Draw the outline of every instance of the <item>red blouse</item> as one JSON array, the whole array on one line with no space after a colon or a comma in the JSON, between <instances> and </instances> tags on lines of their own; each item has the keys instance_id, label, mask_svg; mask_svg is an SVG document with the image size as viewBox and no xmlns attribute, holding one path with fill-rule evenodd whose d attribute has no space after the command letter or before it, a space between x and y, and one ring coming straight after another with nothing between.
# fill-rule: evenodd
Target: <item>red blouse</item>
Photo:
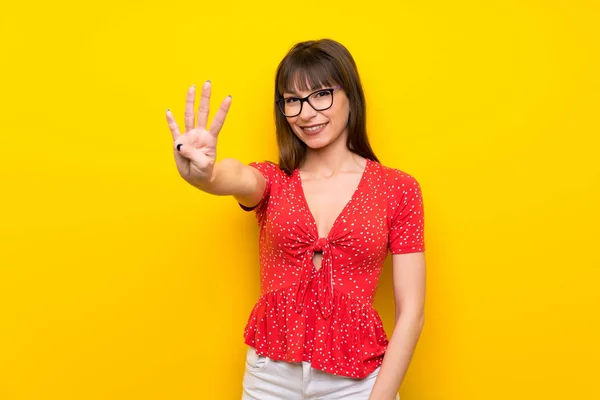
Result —
<instances>
[{"instance_id":1,"label":"red blouse","mask_svg":"<svg viewBox=\"0 0 600 400\"><path fill-rule=\"evenodd\" d=\"M412 176L399 170L386 167L375 161L367 160L366 166L356 190L335 221L327 238L319 238L316 223L308 207L304 194L298 168L289 176L275 164L268 162L253 162L249 165L259 170L266 179L267 185L259 204L251 208L240 205L246 211L254 210L260 227L259 243L261 295L251 313L244 332L245 343L256 349L257 354L290 362L309 361L312 367L329 373L363 379L381 365L389 341L377 312L372 306L383 264L389 250L393 254L425 251L423 206L420 185ZM317 270L312 261L315 251L322 251L321 267Z\"/></svg>"}]
</instances>

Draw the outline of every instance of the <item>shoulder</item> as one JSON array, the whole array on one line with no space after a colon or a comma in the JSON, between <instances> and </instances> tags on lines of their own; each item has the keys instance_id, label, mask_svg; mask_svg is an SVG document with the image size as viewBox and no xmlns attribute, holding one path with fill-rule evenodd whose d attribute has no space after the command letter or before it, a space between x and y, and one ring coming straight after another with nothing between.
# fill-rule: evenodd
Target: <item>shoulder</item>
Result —
<instances>
[{"instance_id":1,"label":"shoulder","mask_svg":"<svg viewBox=\"0 0 600 400\"><path fill-rule=\"evenodd\" d=\"M250 162L248 165L256 169L267 179L268 183L277 183L279 184L285 182L290 179L292 175L287 173L286 171L280 168L279 164L268 160L266 161L258 161Z\"/></svg>"},{"instance_id":2,"label":"shoulder","mask_svg":"<svg viewBox=\"0 0 600 400\"><path fill-rule=\"evenodd\" d=\"M271 177L279 174L283 172L280 168L278 164L268 160L266 161L254 161L249 163L248 165L255 168L260 171L263 175Z\"/></svg>"},{"instance_id":3,"label":"shoulder","mask_svg":"<svg viewBox=\"0 0 600 400\"><path fill-rule=\"evenodd\" d=\"M411 174L403 170L381 164L378 164L379 172L384 179L388 187L399 190L408 190L414 188L419 188L420 190L420 185L417 179Z\"/></svg>"},{"instance_id":4,"label":"shoulder","mask_svg":"<svg viewBox=\"0 0 600 400\"><path fill-rule=\"evenodd\" d=\"M277 163L267 160L263 161L253 161L248 164L249 165L254 167L258 169L260 169L279 170L279 166Z\"/></svg>"}]
</instances>

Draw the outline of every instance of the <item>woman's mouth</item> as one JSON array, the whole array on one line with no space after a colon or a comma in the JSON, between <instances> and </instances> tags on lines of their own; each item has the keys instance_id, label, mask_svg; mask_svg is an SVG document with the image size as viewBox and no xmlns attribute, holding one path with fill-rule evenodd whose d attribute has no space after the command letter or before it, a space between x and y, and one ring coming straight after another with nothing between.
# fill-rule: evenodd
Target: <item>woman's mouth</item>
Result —
<instances>
[{"instance_id":1,"label":"woman's mouth","mask_svg":"<svg viewBox=\"0 0 600 400\"><path fill-rule=\"evenodd\" d=\"M303 132L308 133L306 134L312 135L316 134L322 131L327 124L328 123L324 123L324 124L310 126L308 127L302 127Z\"/></svg>"}]
</instances>

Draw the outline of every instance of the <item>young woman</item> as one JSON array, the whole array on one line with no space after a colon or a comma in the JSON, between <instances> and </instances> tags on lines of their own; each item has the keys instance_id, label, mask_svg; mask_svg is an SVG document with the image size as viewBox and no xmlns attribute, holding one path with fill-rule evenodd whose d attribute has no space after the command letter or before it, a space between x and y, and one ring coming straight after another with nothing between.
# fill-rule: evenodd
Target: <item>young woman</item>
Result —
<instances>
[{"instance_id":1,"label":"young woman","mask_svg":"<svg viewBox=\"0 0 600 400\"><path fill-rule=\"evenodd\" d=\"M243 210L255 212L260 229L259 240L261 295L251 313L244 334L248 348L242 399L351 399L388 400L399 399L397 393L407 370L422 328L425 293L424 220L420 185L410 174L380 164L369 144L366 132L364 96L355 62L345 47L331 39L296 44L279 64L275 81L275 118L280 163L254 162L247 165L229 157L216 162L217 138L231 103L231 95L223 101L210 126L206 129L211 88L209 80L204 84L196 122L194 116L195 87L188 90L185 117L185 133L181 134L172 114L167 109L167 120L173 136L175 160L179 173L187 182L201 190L216 195L233 195ZM396 313L395 328L389 341L377 312L372 306L382 266L389 250L392 254L393 278Z\"/></svg>"}]
</instances>

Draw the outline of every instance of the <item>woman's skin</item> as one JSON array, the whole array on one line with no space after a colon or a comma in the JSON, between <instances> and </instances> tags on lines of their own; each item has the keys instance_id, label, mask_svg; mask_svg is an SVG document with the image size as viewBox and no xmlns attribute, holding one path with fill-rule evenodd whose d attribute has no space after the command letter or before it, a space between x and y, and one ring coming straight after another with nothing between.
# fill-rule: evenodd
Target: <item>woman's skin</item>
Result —
<instances>
[{"instance_id":1,"label":"woman's skin","mask_svg":"<svg viewBox=\"0 0 600 400\"><path fill-rule=\"evenodd\" d=\"M195 99L195 85L190 86L187 95L185 113L185 132L181 136L178 126L173 117L172 113L167 109L166 113L168 124L173 136L175 151L175 159L178 171L183 178L190 183L204 184L211 178L216 158L216 150L218 135L223 125L231 103L231 95L224 99L209 128L207 128L210 98L210 82L208 81L204 84L197 116L197 125L195 121L194 109ZM178 150L177 144L183 144Z\"/></svg>"},{"instance_id":2,"label":"woman's skin","mask_svg":"<svg viewBox=\"0 0 600 400\"><path fill-rule=\"evenodd\" d=\"M348 133L349 101L342 89L334 90L333 106L326 110L316 112L306 101L299 116L286 119L299 139L307 145L306 158L299 167L303 191L311 212L317 224L319 236L326 238L335 220L351 197L359 182L367 160L347 150L346 141ZM207 130L211 83L207 81L203 86L196 122L194 121L195 87L190 87L187 94L185 117L185 132L181 134L171 112L167 110L167 119L174 141L174 154L178 171L184 180L203 191L217 195L232 195L241 204L252 207L260 201L266 185L265 179L259 171L232 158L225 158L216 163L216 149L218 137L231 104L231 95L224 99L211 124ZM425 257L423 252L392 255L394 296L396 309L395 325L384 359L369 400L393 400L403 380L413 355L424 321L425 281ZM302 91L297 89L292 93L284 93L284 97L304 97L314 91ZM326 124L324 129L313 135L303 129L305 127ZM321 253L315 253L315 267L320 269Z\"/></svg>"}]
</instances>

